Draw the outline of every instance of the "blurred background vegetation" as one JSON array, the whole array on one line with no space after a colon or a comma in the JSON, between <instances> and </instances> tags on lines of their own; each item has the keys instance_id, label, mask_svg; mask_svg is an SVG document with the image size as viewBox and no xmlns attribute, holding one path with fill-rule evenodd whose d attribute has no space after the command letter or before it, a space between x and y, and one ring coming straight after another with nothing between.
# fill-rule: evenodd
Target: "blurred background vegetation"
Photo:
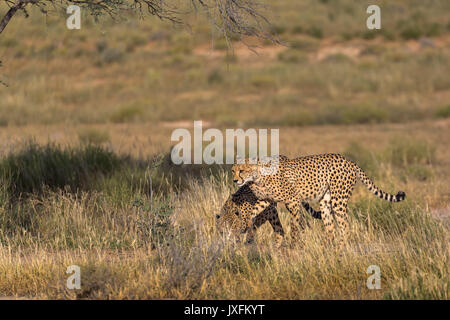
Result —
<instances>
[{"instance_id":1,"label":"blurred background vegetation","mask_svg":"<svg viewBox=\"0 0 450 320\"><path fill-rule=\"evenodd\" d=\"M335 0L269 1L267 14L284 45L254 39L232 40L231 47L202 15L187 16L188 27L152 19L141 20L129 15L119 23L103 17L97 22L83 12L81 30L66 30L64 14L16 16L0 36L0 82L0 114L0 297L155 299L177 298L206 299L343 299L448 299L449 288L450 146L450 1L446 0L422 1L418 0L376 1L381 8L382 30L366 30L366 7L374 1ZM274 250L271 231L267 225L258 230L257 246L243 247L217 237L214 217L235 187L230 181L228 166L187 165L177 166L170 161L171 133L175 128L192 127L192 120L203 120L204 127L259 127L280 128L280 152L292 158L306 154L338 152L357 162L381 189L391 192L404 189L408 199L400 204L389 204L375 198L361 185L356 188L349 209L351 232L348 251L337 253L323 245L323 223L315 221L305 235L303 248ZM67 265L79 264L83 271L83 290L69 291L65 286ZM366 270L375 261L382 269L382 290L365 290ZM288 214L281 208L281 219L289 235ZM1 3L0 13L8 9Z\"/></svg>"},{"instance_id":2,"label":"blurred background vegetation","mask_svg":"<svg viewBox=\"0 0 450 320\"><path fill-rule=\"evenodd\" d=\"M450 113L450 77L446 66L450 65L450 3L446 0L429 2L409 0L379 2L382 14L382 30L366 29L366 9L371 1L332 0L282 1L272 2L266 13L286 46L275 46L268 41L244 40L255 49L256 55L240 42L233 42L231 48L201 15L186 17L190 27L174 25L151 17L144 20L131 16L117 22L105 17L96 22L87 13L83 14L81 30L68 30L65 26L66 14L43 15L34 11L27 20L22 16L14 17L0 38L1 80L9 85L0 88L0 126L20 126L32 124L71 123L127 123L190 120L198 119L209 120L217 126L301 126L310 125L399 122L448 117Z\"/></svg>"}]
</instances>

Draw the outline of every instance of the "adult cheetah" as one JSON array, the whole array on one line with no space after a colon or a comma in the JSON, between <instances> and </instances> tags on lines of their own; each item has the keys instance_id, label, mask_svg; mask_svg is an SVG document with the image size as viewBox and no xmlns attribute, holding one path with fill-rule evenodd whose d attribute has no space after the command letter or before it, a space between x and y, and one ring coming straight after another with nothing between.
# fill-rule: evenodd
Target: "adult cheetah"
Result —
<instances>
[{"instance_id":1,"label":"adult cheetah","mask_svg":"<svg viewBox=\"0 0 450 320\"><path fill-rule=\"evenodd\" d=\"M247 243L252 243L254 240L254 236L257 229L266 222L268 221L272 227L276 236L276 247L280 246L284 236L284 231L279 218L276 203L270 200L268 207L257 207L258 199L253 193L248 185L243 185L233 194L228 197L221 210L221 213L216 215L216 221L217 229L222 233L229 229L237 238L241 234L247 232ZM321 213L313 209L307 202L303 202L301 206L314 218L321 219ZM251 216L253 211L258 211L258 213L252 220Z\"/></svg>"},{"instance_id":2,"label":"adult cheetah","mask_svg":"<svg viewBox=\"0 0 450 320\"><path fill-rule=\"evenodd\" d=\"M301 202L314 200L319 201L321 214L329 239L335 239L335 230L334 217L339 227L341 236L340 241L340 248L344 245L348 237L347 205L358 177L376 197L392 202L398 202L404 200L406 196L404 192L400 191L395 195L389 194L376 187L358 165L339 154L323 154L299 157L291 160L284 156L267 162L257 161L253 164L249 159L237 164L233 165L232 169L234 182L240 186L247 185L259 200L255 205L251 216L255 216L261 210L275 202L283 202L290 213L293 220L293 232L298 233L298 225L304 228L299 212Z\"/></svg>"}]
</instances>

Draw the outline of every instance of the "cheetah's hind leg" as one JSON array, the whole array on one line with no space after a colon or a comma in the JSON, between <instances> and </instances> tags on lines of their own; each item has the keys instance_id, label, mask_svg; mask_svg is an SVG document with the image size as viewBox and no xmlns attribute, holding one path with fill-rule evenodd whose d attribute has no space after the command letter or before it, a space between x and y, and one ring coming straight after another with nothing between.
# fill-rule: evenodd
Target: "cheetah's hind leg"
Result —
<instances>
[{"instance_id":1,"label":"cheetah's hind leg","mask_svg":"<svg viewBox=\"0 0 450 320\"><path fill-rule=\"evenodd\" d=\"M330 243L334 240L335 236L335 226L331 208L331 195L329 190L328 190L320 201L319 203L320 205L321 215L324 225L326 234Z\"/></svg>"}]
</instances>

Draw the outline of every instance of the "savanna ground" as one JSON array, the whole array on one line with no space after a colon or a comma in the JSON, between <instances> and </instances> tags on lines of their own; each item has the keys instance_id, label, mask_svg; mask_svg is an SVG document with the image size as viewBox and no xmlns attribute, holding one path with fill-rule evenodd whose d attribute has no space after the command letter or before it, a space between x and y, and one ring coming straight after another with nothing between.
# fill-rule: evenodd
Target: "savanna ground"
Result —
<instances>
[{"instance_id":1,"label":"savanna ground","mask_svg":"<svg viewBox=\"0 0 450 320\"><path fill-rule=\"evenodd\" d=\"M378 1L382 9L382 30L369 32L365 26L367 3L351 1L282 1L270 5L275 28L288 47L258 42L257 55L236 40L231 51L200 17L191 16L192 32L159 21L130 19L119 24L103 18L98 24L84 16L81 31L66 31L64 19L56 15L15 18L0 37L0 80L9 86L0 86L0 296L33 298L192 299L449 299L449 295L450 133L450 3L446 1ZM339 151L358 163L382 189L392 193L402 189L408 195L404 203L390 204L375 198L359 184L349 207L351 234L347 248L340 253L325 245L322 222L311 220L311 229L306 230L299 245L273 248L274 236L268 224L258 231L255 245L236 244L216 234L214 217L229 194L237 189L229 180L229 166L173 165L169 157L171 131L181 127L192 128L192 120L204 120L204 126L221 128L256 127L280 129L280 153L292 156ZM74 264L81 267L81 290L66 289L67 267ZM366 289L367 269L371 264L381 266L381 290ZM289 237L289 214L280 206L282 221Z\"/></svg>"}]
</instances>

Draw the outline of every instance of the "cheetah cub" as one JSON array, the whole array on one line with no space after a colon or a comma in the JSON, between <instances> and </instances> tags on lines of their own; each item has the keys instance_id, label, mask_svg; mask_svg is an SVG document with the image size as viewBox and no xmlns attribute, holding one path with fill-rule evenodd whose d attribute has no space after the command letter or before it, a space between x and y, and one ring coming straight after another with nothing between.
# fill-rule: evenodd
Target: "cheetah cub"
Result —
<instances>
[{"instance_id":1,"label":"cheetah cub","mask_svg":"<svg viewBox=\"0 0 450 320\"><path fill-rule=\"evenodd\" d=\"M254 236L257 229L267 221L270 223L276 236L276 245L278 248L281 244L284 236L284 231L279 218L276 203L269 200L269 205L264 208L259 207L255 208L258 202L258 198L253 193L248 185L242 185L234 194L230 195L221 209L221 213L216 215L216 225L219 232L223 233L227 231L231 232L234 236L238 237L243 233L247 233L247 243L252 243L254 240ZM305 201L301 206L314 218L321 219L321 213L315 210ZM254 210L259 212L253 219L250 218Z\"/></svg>"},{"instance_id":2,"label":"cheetah cub","mask_svg":"<svg viewBox=\"0 0 450 320\"><path fill-rule=\"evenodd\" d=\"M282 156L267 162L257 161L254 165L248 158L240 164L232 165L233 181L240 186L247 185L259 200L255 205L251 214L252 217L274 202L283 202L291 215L293 232L298 235L298 225L303 229L304 225L300 215L300 208L302 201L309 201L314 200L319 201L321 214L327 234L331 240L335 238L335 219L339 228L340 234L340 247L344 246L348 237L347 205L358 178L376 197L392 202L404 201L406 194L400 190L396 195L389 194L376 187L358 165L338 154L323 154L299 157L292 160Z\"/></svg>"}]
</instances>

